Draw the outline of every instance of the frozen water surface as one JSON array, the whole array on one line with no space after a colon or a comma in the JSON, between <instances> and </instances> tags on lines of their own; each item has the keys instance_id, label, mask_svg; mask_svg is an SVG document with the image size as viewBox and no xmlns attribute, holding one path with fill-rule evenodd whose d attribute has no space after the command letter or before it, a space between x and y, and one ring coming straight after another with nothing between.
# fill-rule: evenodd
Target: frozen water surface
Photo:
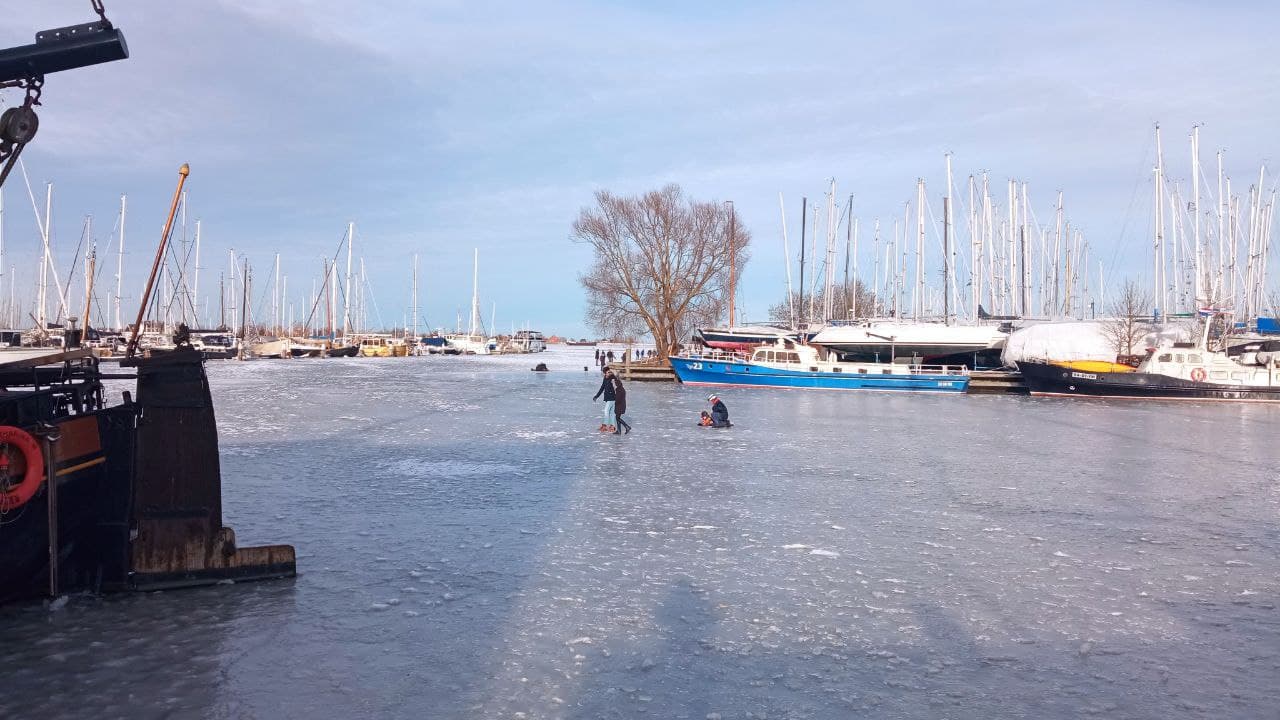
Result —
<instances>
[{"instance_id":1,"label":"frozen water surface","mask_svg":"<svg viewBox=\"0 0 1280 720\"><path fill-rule=\"evenodd\" d=\"M707 392L673 385L629 384L631 436L600 435L591 353L560 349L536 358L444 358L210 363L222 437L225 515L243 543L293 542L300 553L297 580L21 606L0 611L0 718L100 718L918 718L1244 718L1275 717L1280 703L1279 408L754 390L722 391L737 426L727 431L694 427ZM528 371L540 359L552 373Z\"/></svg>"}]
</instances>

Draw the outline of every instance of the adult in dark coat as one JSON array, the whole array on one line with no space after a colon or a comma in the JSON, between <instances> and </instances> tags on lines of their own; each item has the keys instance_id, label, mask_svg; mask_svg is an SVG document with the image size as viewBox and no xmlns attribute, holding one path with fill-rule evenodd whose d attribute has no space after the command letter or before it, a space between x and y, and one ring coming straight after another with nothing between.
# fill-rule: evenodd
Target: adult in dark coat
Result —
<instances>
[{"instance_id":1,"label":"adult in dark coat","mask_svg":"<svg viewBox=\"0 0 1280 720\"><path fill-rule=\"evenodd\" d=\"M603 396L605 407L604 420L599 429L603 431L614 431L615 395L612 371L606 366L603 370L603 379L600 388L593 397L593 402Z\"/></svg>"},{"instance_id":2,"label":"adult in dark coat","mask_svg":"<svg viewBox=\"0 0 1280 720\"><path fill-rule=\"evenodd\" d=\"M626 411L626 392L620 377L616 374L613 375L615 402L615 414L617 422L617 426L614 431L615 434L621 434L624 428L628 434L631 430L631 426L624 420L623 416Z\"/></svg>"},{"instance_id":3,"label":"adult in dark coat","mask_svg":"<svg viewBox=\"0 0 1280 720\"><path fill-rule=\"evenodd\" d=\"M732 427L726 406L717 396L713 394L708 399L712 406L711 413L712 427L723 428Z\"/></svg>"}]
</instances>

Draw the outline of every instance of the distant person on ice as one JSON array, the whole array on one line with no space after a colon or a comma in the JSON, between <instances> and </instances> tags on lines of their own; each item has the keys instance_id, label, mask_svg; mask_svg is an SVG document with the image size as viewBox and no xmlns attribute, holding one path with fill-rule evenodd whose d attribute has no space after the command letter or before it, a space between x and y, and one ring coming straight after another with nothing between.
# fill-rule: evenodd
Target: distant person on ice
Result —
<instances>
[{"instance_id":1,"label":"distant person on ice","mask_svg":"<svg viewBox=\"0 0 1280 720\"><path fill-rule=\"evenodd\" d=\"M723 402L714 394L707 399L711 404L711 427L725 428L733 426L729 420L729 416L727 408Z\"/></svg>"},{"instance_id":2,"label":"distant person on ice","mask_svg":"<svg viewBox=\"0 0 1280 720\"><path fill-rule=\"evenodd\" d=\"M593 398L593 402L603 396L605 408L604 413L604 421L598 429L602 432L615 432L615 392L612 380L612 373L606 366L603 370L603 380L601 386Z\"/></svg>"}]
</instances>

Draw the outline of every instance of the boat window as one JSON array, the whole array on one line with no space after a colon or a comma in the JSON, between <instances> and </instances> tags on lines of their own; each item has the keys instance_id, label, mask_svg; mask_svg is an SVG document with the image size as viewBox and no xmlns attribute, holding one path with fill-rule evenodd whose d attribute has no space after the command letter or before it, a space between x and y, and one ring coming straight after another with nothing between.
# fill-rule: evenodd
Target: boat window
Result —
<instances>
[{"instance_id":1,"label":"boat window","mask_svg":"<svg viewBox=\"0 0 1280 720\"><path fill-rule=\"evenodd\" d=\"M1210 372L1210 376L1215 379L1227 379L1227 372L1222 370L1215 370Z\"/></svg>"},{"instance_id":2,"label":"boat window","mask_svg":"<svg viewBox=\"0 0 1280 720\"><path fill-rule=\"evenodd\" d=\"M818 372L819 370L820 369L816 366L810 366L809 369L810 372Z\"/></svg>"},{"instance_id":3,"label":"boat window","mask_svg":"<svg viewBox=\"0 0 1280 720\"><path fill-rule=\"evenodd\" d=\"M1198 354L1188 354L1187 361L1190 363L1198 364L1202 362L1202 357Z\"/></svg>"},{"instance_id":4,"label":"boat window","mask_svg":"<svg viewBox=\"0 0 1280 720\"><path fill-rule=\"evenodd\" d=\"M1170 362L1172 359L1172 355L1169 353L1164 353L1157 358L1157 362Z\"/></svg>"},{"instance_id":5,"label":"boat window","mask_svg":"<svg viewBox=\"0 0 1280 720\"><path fill-rule=\"evenodd\" d=\"M786 362L799 363L800 361L798 353L790 352L786 354Z\"/></svg>"},{"instance_id":6,"label":"boat window","mask_svg":"<svg viewBox=\"0 0 1280 720\"><path fill-rule=\"evenodd\" d=\"M1175 360L1177 363L1181 363L1185 362L1185 358L1184 354L1180 353L1179 353L1175 355Z\"/></svg>"},{"instance_id":7,"label":"boat window","mask_svg":"<svg viewBox=\"0 0 1280 720\"><path fill-rule=\"evenodd\" d=\"M892 374L892 371L889 369L882 369L882 374Z\"/></svg>"},{"instance_id":8,"label":"boat window","mask_svg":"<svg viewBox=\"0 0 1280 720\"><path fill-rule=\"evenodd\" d=\"M858 371L859 374L866 374L867 372L866 368L859 368Z\"/></svg>"},{"instance_id":9,"label":"boat window","mask_svg":"<svg viewBox=\"0 0 1280 720\"><path fill-rule=\"evenodd\" d=\"M1244 382L1245 378L1244 373L1232 372L1231 375L1231 379L1234 381Z\"/></svg>"}]
</instances>

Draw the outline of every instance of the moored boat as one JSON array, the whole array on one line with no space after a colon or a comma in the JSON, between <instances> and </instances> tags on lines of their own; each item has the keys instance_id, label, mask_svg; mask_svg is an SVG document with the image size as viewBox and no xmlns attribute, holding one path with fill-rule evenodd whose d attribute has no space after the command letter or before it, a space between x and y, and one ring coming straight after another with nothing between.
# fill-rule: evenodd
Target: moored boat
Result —
<instances>
[{"instance_id":1,"label":"moored boat","mask_svg":"<svg viewBox=\"0 0 1280 720\"><path fill-rule=\"evenodd\" d=\"M1000 352L1008 335L1007 326L999 324L949 325L939 322L917 322L890 319L861 321L855 323L835 324L825 327L812 338L813 342L835 351L845 361L894 362L900 358L910 358L918 362L964 364L970 367L999 367Z\"/></svg>"},{"instance_id":2,"label":"moored boat","mask_svg":"<svg viewBox=\"0 0 1280 720\"><path fill-rule=\"evenodd\" d=\"M802 338L798 332L779 327L764 325L745 325L741 326L710 328L701 328L694 331L694 342L718 350L748 354L760 345L771 344L780 340L798 340Z\"/></svg>"},{"instance_id":3,"label":"moored boat","mask_svg":"<svg viewBox=\"0 0 1280 720\"><path fill-rule=\"evenodd\" d=\"M814 346L785 341L779 341L771 345L757 347L750 356L734 353L713 352L670 357L671 366L682 383L693 385L741 386L847 390L879 390L945 392L966 392L970 379L967 370L959 366L939 366L846 362L822 359Z\"/></svg>"},{"instance_id":4,"label":"moored boat","mask_svg":"<svg viewBox=\"0 0 1280 720\"><path fill-rule=\"evenodd\" d=\"M1088 372L1044 361L1021 360L1017 365L1032 396L1075 396L1138 399L1216 401L1280 402L1280 353L1256 352L1233 356L1189 343L1172 343L1154 349L1136 370L1125 372Z\"/></svg>"}]
</instances>

